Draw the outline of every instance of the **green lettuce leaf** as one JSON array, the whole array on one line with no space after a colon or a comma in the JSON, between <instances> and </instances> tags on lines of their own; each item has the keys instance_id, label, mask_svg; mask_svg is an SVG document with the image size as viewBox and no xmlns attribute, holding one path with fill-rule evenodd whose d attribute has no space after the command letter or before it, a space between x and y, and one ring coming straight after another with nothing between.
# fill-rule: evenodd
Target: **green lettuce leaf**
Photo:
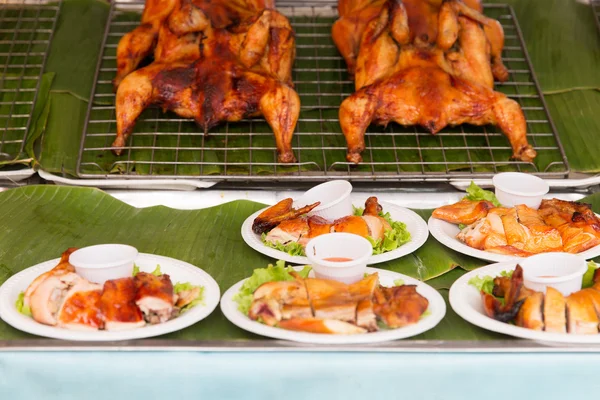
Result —
<instances>
[{"instance_id":1,"label":"green lettuce leaf","mask_svg":"<svg viewBox=\"0 0 600 400\"><path fill-rule=\"evenodd\" d=\"M289 266L286 267L284 261L280 260L274 265L270 264L265 268L255 269L251 277L244 282L238 293L234 295L233 300L238 303L238 308L243 314L247 315L252 301L252 296L255 290L263 284L268 282L279 281L291 281L295 278L289 273L295 270ZM297 273L303 278L307 277L311 269L308 265L302 270Z\"/></svg>"},{"instance_id":2,"label":"green lettuce leaf","mask_svg":"<svg viewBox=\"0 0 600 400\"><path fill-rule=\"evenodd\" d=\"M483 189L477 185L472 181L466 190L467 194L463 199L467 199L473 201L477 201L486 200L492 202L496 207L500 207L501 205L493 192L489 191Z\"/></svg>"},{"instance_id":3,"label":"green lettuce leaf","mask_svg":"<svg viewBox=\"0 0 600 400\"><path fill-rule=\"evenodd\" d=\"M173 289L175 294L185 291L191 290L197 287L200 289L197 297L191 302L185 306L181 308L180 313L181 314L185 312L199 304L204 304L204 287L199 285L193 285L189 282L185 282L181 283L179 282L173 285Z\"/></svg>"},{"instance_id":4,"label":"green lettuce leaf","mask_svg":"<svg viewBox=\"0 0 600 400\"><path fill-rule=\"evenodd\" d=\"M588 268L586 272L583 276L582 283L582 288L587 288L592 286L594 282L593 283L593 279L595 271L598 267L598 265L593 261L589 261L587 265L588 265Z\"/></svg>"},{"instance_id":5,"label":"green lettuce leaf","mask_svg":"<svg viewBox=\"0 0 600 400\"><path fill-rule=\"evenodd\" d=\"M480 291L482 291L488 294L492 294L494 285L493 281L495 277L489 276L490 275L481 277L479 276L472 277L467 283L475 287ZM500 272L500 276L508 277L512 277L513 270L509 271L504 271Z\"/></svg>"},{"instance_id":6,"label":"green lettuce leaf","mask_svg":"<svg viewBox=\"0 0 600 400\"><path fill-rule=\"evenodd\" d=\"M138 266L134 264L132 275L133 276L135 277L140 271L140 270L139 266Z\"/></svg>"},{"instance_id":7,"label":"green lettuce leaf","mask_svg":"<svg viewBox=\"0 0 600 400\"><path fill-rule=\"evenodd\" d=\"M21 292L18 296L17 300L16 301L15 306L18 312L26 316L30 317L32 316L30 307L24 305L24 292Z\"/></svg>"},{"instance_id":8,"label":"green lettuce leaf","mask_svg":"<svg viewBox=\"0 0 600 400\"><path fill-rule=\"evenodd\" d=\"M286 244L283 244L279 242L273 243L266 240L267 233L263 233L261 237L262 243L268 247L287 253L292 256L305 256L304 249L302 245L297 242L290 242Z\"/></svg>"},{"instance_id":9,"label":"green lettuce leaf","mask_svg":"<svg viewBox=\"0 0 600 400\"><path fill-rule=\"evenodd\" d=\"M405 284L404 280L402 279L397 279L393 281L394 286L401 286Z\"/></svg>"},{"instance_id":10,"label":"green lettuce leaf","mask_svg":"<svg viewBox=\"0 0 600 400\"><path fill-rule=\"evenodd\" d=\"M150 273L156 276L161 276L162 274L160 267L160 265L157 265L154 271L153 271ZM140 267L134 264L132 275L132 276L136 276L140 271Z\"/></svg>"},{"instance_id":11,"label":"green lettuce leaf","mask_svg":"<svg viewBox=\"0 0 600 400\"><path fill-rule=\"evenodd\" d=\"M381 254L387 252L392 251L411 240L411 236L405 224L401 222L394 221L393 222L389 213L386 213L381 215L390 225L392 229L384 232L384 238L376 240L370 237L366 237L371 243L373 247L373 255Z\"/></svg>"}]
</instances>

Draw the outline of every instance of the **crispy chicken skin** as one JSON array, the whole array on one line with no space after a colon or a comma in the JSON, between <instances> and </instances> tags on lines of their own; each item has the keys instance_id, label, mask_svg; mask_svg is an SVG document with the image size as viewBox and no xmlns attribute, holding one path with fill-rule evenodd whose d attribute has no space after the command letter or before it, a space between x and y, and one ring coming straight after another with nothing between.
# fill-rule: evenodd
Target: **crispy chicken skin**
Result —
<instances>
[{"instance_id":1,"label":"crispy chicken skin","mask_svg":"<svg viewBox=\"0 0 600 400\"><path fill-rule=\"evenodd\" d=\"M150 273L140 272L133 278L136 290L135 303L140 309L144 315L145 320L152 324L162 323L167 321L175 315L174 296L173 285L168 274L163 274L159 276Z\"/></svg>"},{"instance_id":2,"label":"crispy chicken skin","mask_svg":"<svg viewBox=\"0 0 600 400\"><path fill-rule=\"evenodd\" d=\"M467 123L475 125L495 124L503 130L513 147L513 158L525 161L534 160L536 153L527 141L525 119L518 104L501 93L493 91L493 80L505 81L509 75L502 62L501 53L505 37L499 22L485 17L478 2L469 0L466 4L459 0L440 1L406 0L339 0L340 19L333 26L332 33L335 44L346 61L350 75L354 75L356 92L345 100L340 107L339 120L348 144L347 160L356 164L362 161L361 152L365 149L364 134L371 122L383 125L393 121L403 125L421 125L434 135L446 126Z\"/></svg>"},{"instance_id":3,"label":"crispy chicken skin","mask_svg":"<svg viewBox=\"0 0 600 400\"><path fill-rule=\"evenodd\" d=\"M47 278L51 276L57 276L65 274L71 272L75 272L75 268L69 264L69 256L78 248L70 248L61 254L61 258L58 265L51 270L44 273L38 276L27 288L24 293L24 306L30 306L30 299L32 294L43 281Z\"/></svg>"},{"instance_id":4,"label":"crispy chicken skin","mask_svg":"<svg viewBox=\"0 0 600 400\"><path fill-rule=\"evenodd\" d=\"M33 292L30 297L29 305L31 310L32 316L37 322L48 325L57 325L57 315L63 302L69 288L82 278L72 272L68 272L57 275L51 275L38 284L36 288Z\"/></svg>"},{"instance_id":5,"label":"crispy chicken skin","mask_svg":"<svg viewBox=\"0 0 600 400\"><path fill-rule=\"evenodd\" d=\"M269 231L284 221L295 219L309 212L320 204L320 202L316 202L312 204L296 209L293 208L293 198L286 198L262 212L253 222L252 228L254 233L260 234Z\"/></svg>"},{"instance_id":6,"label":"crispy chicken skin","mask_svg":"<svg viewBox=\"0 0 600 400\"><path fill-rule=\"evenodd\" d=\"M544 322L543 318L542 307L544 300L544 294L540 292L536 292L526 298L523 303L516 317L516 322L517 326L540 331L544 329Z\"/></svg>"},{"instance_id":7,"label":"crispy chicken skin","mask_svg":"<svg viewBox=\"0 0 600 400\"><path fill-rule=\"evenodd\" d=\"M134 329L141 326L146 325L142 313L135 303L136 295L137 290L133 278L120 278L122 279L110 280L105 282L99 303L105 322L105 330L115 330L113 331Z\"/></svg>"},{"instance_id":8,"label":"crispy chicken skin","mask_svg":"<svg viewBox=\"0 0 600 400\"><path fill-rule=\"evenodd\" d=\"M416 323L427 309L429 304L427 299L420 295L416 290L416 285L402 285L389 288L385 287L379 287L374 294L374 313L385 322L388 327L395 328Z\"/></svg>"}]
</instances>

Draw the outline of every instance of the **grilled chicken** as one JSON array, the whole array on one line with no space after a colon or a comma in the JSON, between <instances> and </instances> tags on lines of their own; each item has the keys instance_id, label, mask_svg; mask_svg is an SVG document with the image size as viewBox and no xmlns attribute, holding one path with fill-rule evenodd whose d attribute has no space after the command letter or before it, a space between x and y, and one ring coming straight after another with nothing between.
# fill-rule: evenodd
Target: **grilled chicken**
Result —
<instances>
[{"instance_id":1,"label":"grilled chicken","mask_svg":"<svg viewBox=\"0 0 600 400\"><path fill-rule=\"evenodd\" d=\"M286 198L262 212L253 222L252 228L255 233L260 234L266 232L275 227L284 221L285 221L297 218L309 212L320 204L320 202L316 202L312 204L296 209L293 208L293 198Z\"/></svg>"},{"instance_id":2,"label":"grilled chicken","mask_svg":"<svg viewBox=\"0 0 600 400\"><path fill-rule=\"evenodd\" d=\"M84 279L79 279L66 293L61 307L58 313L58 326L73 330L95 330L102 329L104 324L103 316L99 306L102 290L102 286L88 281Z\"/></svg>"},{"instance_id":3,"label":"grilled chicken","mask_svg":"<svg viewBox=\"0 0 600 400\"><path fill-rule=\"evenodd\" d=\"M266 242L286 244L296 242L304 246L313 238L326 233L339 232L350 233L365 237L370 237L376 240L384 238L386 232L392 228L389 222L378 214L383 210L376 197L369 197L365 204L365 209L362 216L353 215L340 218L334 221L328 221L318 216L303 216L319 204L318 202L298 210L292 209L292 199L285 199L262 213L253 221L253 232L258 233L268 232L265 238Z\"/></svg>"},{"instance_id":4,"label":"grilled chicken","mask_svg":"<svg viewBox=\"0 0 600 400\"><path fill-rule=\"evenodd\" d=\"M136 285L133 278L120 278L122 279L110 280L105 282L99 303L105 322L105 329L115 331L134 329L145 325L143 314L135 303L136 295Z\"/></svg>"},{"instance_id":5,"label":"grilled chicken","mask_svg":"<svg viewBox=\"0 0 600 400\"><path fill-rule=\"evenodd\" d=\"M76 284L81 278L73 272L67 272L48 276L42 281L38 283L36 288L30 296L29 301L29 306L31 310L32 316L37 322L48 325L57 325L57 314L60 309L70 287Z\"/></svg>"},{"instance_id":6,"label":"grilled chicken","mask_svg":"<svg viewBox=\"0 0 600 400\"><path fill-rule=\"evenodd\" d=\"M505 38L499 21L487 18L481 14L481 5L475 0L464 2L457 0L440 1L406 0L338 0L340 18L331 29L334 42L346 61L349 73L354 76L356 92L341 103L339 119L348 145L347 161L355 163L363 161L360 154L364 149L364 132L371 122L384 125L392 121L404 125L421 125L434 134L446 126L467 123L477 125L496 124L505 132L513 148L513 157L525 161L534 160L536 153L527 141L525 119L518 103L493 90L493 80L505 81L509 75L500 58Z\"/></svg>"},{"instance_id":7,"label":"grilled chicken","mask_svg":"<svg viewBox=\"0 0 600 400\"><path fill-rule=\"evenodd\" d=\"M600 219L594 214L589 205L575 202L568 202L555 199L542 201L541 207L537 210L521 205L511 208L488 208L488 202L464 200L439 208L433 211L433 217L457 224L461 223L468 224L457 236L459 240L471 247L496 253L526 257L538 253L559 251L578 253L600 244Z\"/></svg>"},{"instance_id":8,"label":"grilled chicken","mask_svg":"<svg viewBox=\"0 0 600 400\"><path fill-rule=\"evenodd\" d=\"M440 207L434 210L432 216L454 224L462 224L469 225L479 220L487 215L490 209L494 208L493 202L485 201L473 201L464 199L456 203Z\"/></svg>"},{"instance_id":9,"label":"grilled chicken","mask_svg":"<svg viewBox=\"0 0 600 400\"><path fill-rule=\"evenodd\" d=\"M61 258L58 265L51 270L44 273L38 276L27 288L24 293L24 305L28 307L32 304L30 300L32 294L43 281L47 278L51 276L59 276L71 272L75 272L75 268L69 264L69 256L78 248L70 248L61 254Z\"/></svg>"},{"instance_id":10,"label":"grilled chicken","mask_svg":"<svg viewBox=\"0 0 600 400\"><path fill-rule=\"evenodd\" d=\"M349 285L332 280L309 278L303 279L297 276L294 281L285 281L269 282L262 285L255 291L248 315L252 320L259 320L268 325L293 330L331 334L355 334L378 330L377 320L381 318L391 329L417 322L428 307L428 300L417 293L413 285L409 285L387 288L379 286L378 274L373 274L353 284Z\"/></svg>"},{"instance_id":11,"label":"grilled chicken","mask_svg":"<svg viewBox=\"0 0 600 400\"><path fill-rule=\"evenodd\" d=\"M523 285L523 270L518 264L510 278L500 277L494 279L493 295L482 292L482 298L484 310L488 316L503 322L514 321L519 326L530 329L556 333L589 334L595 334L599 333L600 297L600 273L595 272L593 287L574 292L565 298L562 294L552 287L548 287L545 294L531 290ZM504 304L495 297L503 298Z\"/></svg>"},{"instance_id":12,"label":"grilled chicken","mask_svg":"<svg viewBox=\"0 0 600 400\"><path fill-rule=\"evenodd\" d=\"M158 276L149 273L139 272L133 278L136 290L135 303L143 313L146 321L152 324L164 323L176 315L176 309L174 305L174 298L173 285L169 275L165 274Z\"/></svg>"},{"instance_id":13,"label":"grilled chicken","mask_svg":"<svg viewBox=\"0 0 600 400\"><path fill-rule=\"evenodd\" d=\"M206 131L222 121L236 122L244 118L263 116L274 131L279 161L285 163L296 161L290 145L300 109L299 97L291 87L291 69L295 53L295 41L293 32L286 17L273 10L261 9L265 2L234 2L233 9L243 9L244 3L255 4L249 9L251 16L227 29L211 22L212 5L206 1L178 0L148 0L142 19L142 25L123 37L117 49L117 75L114 81L117 92L116 102L117 136L113 144L113 152L120 155L139 115L149 105L156 104L165 111L170 110L183 117L193 119ZM142 59L155 48L154 63L135 71ZM228 9L226 1L214 3Z\"/></svg>"}]
</instances>

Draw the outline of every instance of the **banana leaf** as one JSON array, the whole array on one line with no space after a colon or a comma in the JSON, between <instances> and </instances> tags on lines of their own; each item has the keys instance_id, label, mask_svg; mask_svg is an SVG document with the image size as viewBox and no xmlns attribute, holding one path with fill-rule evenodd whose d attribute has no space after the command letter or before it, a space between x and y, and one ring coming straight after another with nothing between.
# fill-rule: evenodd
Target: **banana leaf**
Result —
<instances>
[{"instance_id":1,"label":"banana leaf","mask_svg":"<svg viewBox=\"0 0 600 400\"><path fill-rule=\"evenodd\" d=\"M130 206L97 189L53 186L44 185L23 187L0 192L0 244L0 284L14 274L35 264L57 257L68 247L78 247L107 242L125 243L137 247L140 252L152 253L184 260L203 269L213 276L223 291L251 274L253 269L263 267L275 261L251 249L243 241L239 232L244 219L265 205L248 201L237 201L202 210L176 210L161 206L139 209ZM445 295L452 282L467 270L486 264L486 262L467 258L444 247L431 237L426 245L411 255L377 266L402 273L430 282ZM258 338L231 325L217 308L206 320L191 327L163 337L190 340L225 340ZM439 327L421 337L440 340L491 339L499 337L471 326L459 318L449 308L448 315ZM16 339L29 337L0 321L0 339ZM600 193L584 200L592 203L595 210L600 210ZM432 211L417 210L424 218Z\"/></svg>"},{"instance_id":2,"label":"banana leaf","mask_svg":"<svg viewBox=\"0 0 600 400\"><path fill-rule=\"evenodd\" d=\"M331 43L329 35L332 18L318 18L325 25L314 28L305 25L307 17L296 17L291 19L298 36L298 55L305 58L296 63L295 76L303 107L294 143L301 166L290 167L270 166L276 159L270 128L262 120L217 127L207 136L191 122L174 123L166 121L172 114L164 115L153 108L142 115L158 121L138 124L138 132L150 132L158 126L172 135L135 135L133 145L156 145L165 149L153 151L132 151L131 155L116 157L106 150L84 152L82 172L93 175L132 173L147 175L205 176L210 175L277 175L293 173L313 173L329 169L334 172L348 172L348 167L344 162L344 141L337 121L337 107L344 96L316 96L309 93L352 93L351 83L307 83L317 80L332 82L346 79L343 65L333 48L314 48L309 45ZM599 87L597 70L600 66L599 39L589 6L560 0L541 1L512 0L493 3L510 3L515 9L541 88L549 93L566 90L576 91L546 96L567 155L575 171L600 172L600 159L580 156L594 153L600 117L593 111L600 94L591 91L585 92L578 89ZM40 156L42 168L50 172L77 175L76 164L85 115L80 112L86 108L107 13L106 3L96 0L65 0L47 69L58 74L50 98L60 104L62 109L51 108L48 126L43 136ZM367 141L374 150L365 152L365 161L385 161L393 164L376 166L380 173L421 172L420 158L430 164L422 169L429 173L465 170L465 144L470 147L490 144L497 149L491 151L470 150L469 155L473 163L496 160L498 171L515 169L506 162L510 155L506 139L493 127L481 135L481 129L465 126L463 136L460 128L450 128L435 138L422 130L391 125L386 128L370 127ZM534 166L521 166L523 171L546 170L560 172L562 167L553 165L560 157L552 137L548 125L530 124L534 145L542 149ZM110 124L97 124L92 127L92 133L111 134L86 140L86 148L108 146L115 128ZM507 46L516 46L516 31L507 32ZM126 13L117 16L123 21L137 21L138 15ZM542 111L527 111L529 119L541 119L545 117ZM353 172L370 174L372 166L362 165ZM497 18L503 9L488 8L487 14ZM507 61L509 67L522 70L523 62ZM111 103L113 98L109 96L94 99L96 103ZM224 148L246 148L251 145L265 150L224 150ZM79 101L56 99L59 93L75 97ZM513 94L515 88L499 85L498 90ZM318 44L305 34L320 33ZM479 166L471 172L490 172L489 167ZM331 69L318 75L313 69L318 67ZM533 87L521 88L518 93L527 95ZM110 113L97 115L98 119L112 118ZM106 72L100 79L112 79L112 73ZM253 167L233 165L252 161ZM327 132L321 136L311 136L310 132ZM120 35L108 38L115 45ZM528 99L521 99L522 104L531 106ZM176 145L190 150L175 150ZM103 67L113 67L110 60ZM509 58L517 53L508 50Z\"/></svg>"}]
</instances>

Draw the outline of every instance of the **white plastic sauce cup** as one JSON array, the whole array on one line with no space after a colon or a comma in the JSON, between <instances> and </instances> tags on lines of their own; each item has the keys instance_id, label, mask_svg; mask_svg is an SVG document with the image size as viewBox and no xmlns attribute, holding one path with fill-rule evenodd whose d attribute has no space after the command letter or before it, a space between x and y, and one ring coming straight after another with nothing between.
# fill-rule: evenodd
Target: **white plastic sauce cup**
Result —
<instances>
[{"instance_id":1,"label":"white plastic sauce cup","mask_svg":"<svg viewBox=\"0 0 600 400\"><path fill-rule=\"evenodd\" d=\"M132 277L134 262L138 255L138 250L132 246L120 244L101 244L78 249L70 255L69 262L76 269L76 273L89 281L102 284L109 280L127 277Z\"/></svg>"},{"instance_id":2,"label":"white plastic sauce cup","mask_svg":"<svg viewBox=\"0 0 600 400\"><path fill-rule=\"evenodd\" d=\"M351 198L352 186L348 181L342 180L334 180L316 186L305 192L302 196L295 200L294 207L297 208L312 204L318 201L320 205L313 209L309 214L319 216L331 221L347 216L352 215L353 211Z\"/></svg>"},{"instance_id":3,"label":"white plastic sauce cup","mask_svg":"<svg viewBox=\"0 0 600 400\"><path fill-rule=\"evenodd\" d=\"M583 276L587 270L587 264L584 258L575 254L555 252L539 254L529 257L519 263L523 269L523 274L524 286L533 290L545 293L547 287L550 286L557 290L566 296L581 289Z\"/></svg>"},{"instance_id":4,"label":"white plastic sauce cup","mask_svg":"<svg viewBox=\"0 0 600 400\"><path fill-rule=\"evenodd\" d=\"M371 256L373 251L371 243L366 239L358 235L347 233L331 233L318 236L307 243L305 251L317 278L334 280L348 284L356 282L363 279L366 269L368 260ZM350 261L327 261L331 258L335 258L350 259Z\"/></svg>"},{"instance_id":5,"label":"white plastic sauce cup","mask_svg":"<svg viewBox=\"0 0 600 400\"><path fill-rule=\"evenodd\" d=\"M538 209L541 203L543 196L549 192L549 184L540 178L530 174L514 172L495 174L492 179L495 189L495 194L499 202L506 207L511 207L523 204L534 209Z\"/></svg>"}]
</instances>

